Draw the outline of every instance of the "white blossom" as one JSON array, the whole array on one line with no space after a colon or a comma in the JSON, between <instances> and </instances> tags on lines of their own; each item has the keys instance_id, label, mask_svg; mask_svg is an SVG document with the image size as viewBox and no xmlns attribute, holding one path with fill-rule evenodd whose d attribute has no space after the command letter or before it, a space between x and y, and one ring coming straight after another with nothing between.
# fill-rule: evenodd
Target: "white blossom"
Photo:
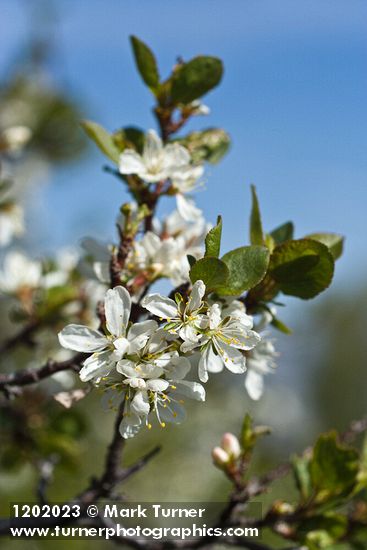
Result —
<instances>
[{"instance_id":1,"label":"white blossom","mask_svg":"<svg viewBox=\"0 0 367 550\"><path fill-rule=\"evenodd\" d=\"M153 183L170 179L173 187L177 194L177 207L183 217L188 220L193 221L201 217L201 212L195 205L192 199L186 197L183 195L190 192L195 188L197 180L203 175L203 165L193 165L189 151L184 147L177 143L172 143L165 145L154 130L149 130L146 136L142 155L132 149L125 149L120 156L119 163L119 172L125 175L135 174L148 183Z\"/></svg>"},{"instance_id":2,"label":"white blossom","mask_svg":"<svg viewBox=\"0 0 367 550\"><path fill-rule=\"evenodd\" d=\"M279 355L276 351L272 340L267 339L266 335L262 334L262 340L247 356L247 371L245 381L245 387L251 399L258 400L262 396L264 387L264 375L273 372L277 365L275 359Z\"/></svg>"},{"instance_id":3,"label":"white blossom","mask_svg":"<svg viewBox=\"0 0 367 550\"><path fill-rule=\"evenodd\" d=\"M18 251L10 251L5 256L2 269L0 272L0 290L5 293L14 294L23 289L33 289L38 287L41 283L42 269L41 262L29 259L26 255Z\"/></svg>"},{"instance_id":4,"label":"white blossom","mask_svg":"<svg viewBox=\"0 0 367 550\"><path fill-rule=\"evenodd\" d=\"M7 151L15 152L18 151L24 147L30 139L32 135L31 129L25 126L19 125L9 127L3 130L0 135L0 140L1 144L3 144Z\"/></svg>"},{"instance_id":5,"label":"white blossom","mask_svg":"<svg viewBox=\"0 0 367 550\"><path fill-rule=\"evenodd\" d=\"M203 298L205 294L205 286L203 281L199 280L194 283L187 301L182 300L177 303L173 300L159 294L152 294L145 297L142 301L142 306L153 314L162 319L166 319L169 323L168 329L170 333L177 334L190 348L194 346L198 343L200 336L200 331L204 318L200 312L203 306ZM182 346L182 352L186 350Z\"/></svg>"},{"instance_id":6,"label":"white blossom","mask_svg":"<svg viewBox=\"0 0 367 550\"><path fill-rule=\"evenodd\" d=\"M196 116L200 115L204 115L205 116L210 114L210 108L199 100L198 99L193 101L188 105L193 109L192 111L192 115Z\"/></svg>"},{"instance_id":7,"label":"white blossom","mask_svg":"<svg viewBox=\"0 0 367 550\"><path fill-rule=\"evenodd\" d=\"M0 246L7 246L12 241L14 237L20 237L24 232L24 210L20 205L11 201L0 204Z\"/></svg>"},{"instance_id":8,"label":"white blossom","mask_svg":"<svg viewBox=\"0 0 367 550\"><path fill-rule=\"evenodd\" d=\"M123 417L120 427L120 433L125 438L133 437L145 424L150 429L149 415L153 414L161 426L165 427L166 422L181 423L185 418L184 402L186 397L199 401L205 401L205 390L198 382L184 380L191 367L189 360L179 355L177 351L169 350L169 345L164 338L164 331L159 331L150 338L145 347L126 359L119 361L116 368L116 372L100 381L105 386L106 394L104 399L108 406L116 407L123 399L125 400Z\"/></svg>"},{"instance_id":9,"label":"white blossom","mask_svg":"<svg viewBox=\"0 0 367 550\"><path fill-rule=\"evenodd\" d=\"M81 381L86 381L107 375L117 363L126 354L133 353L144 346L149 337L157 328L157 323L153 321L144 321L128 327L131 308L131 297L125 288L119 286L107 291L104 302L106 321L106 334L99 330L91 329L83 325L69 324L59 334L59 342L65 348L80 352L93 354L84 361L83 367L80 372Z\"/></svg>"},{"instance_id":10,"label":"white blossom","mask_svg":"<svg viewBox=\"0 0 367 550\"><path fill-rule=\"evenodd\" d=\"M269 311L263 311L256 323L256 330L261 333L261 342L252 350L247 353L247 370L244 385L251 399L255 400L259 400L263 393L264 389L264 375L274 372L277 366L276 361L277 353L274 346L274 339L270 338L267 331L263 332L268 326L276 314L276 310L273 306Z\"/></svg>"},{"instance_id":11,"label":"white blossom","mask_svg":"<svg viewBox=\"0 0 367 550\"><path fill-rule=\"evenodd\" d=\"M221 309L218 303L211 305L207 314L208 322L207 328L196 346L201 345L201 357L199 363L199 377L202 382L208 381L208 372L216 373L222 371L224 366L233 373L243 373L246 369L246 360L243 351L247 351L253 349L260 341L260 337L256 332L252 330L252 318L248 316L222 318Z\"/></svg>"},{"instance_id":12,"label":"white blossom","mask_svg":"<svg viewBox=\"0 0 367 550\"><path fill-rule=\"evenodd\" d=\"M86 254L82 261L79 264L79 271L89 278L96 278L103 283L110 283L110 262L113 246L90 237L86 237L81 241L81 245Z\"/></svg>"},{"instance_id":13,"label":"white blossom","mask_svg":"<svg viewBox=\"0 0 367 550\"><path fill-rule=\"evenodd\" d=\"M120 174L136 174L145 181L153 183L170 178L175 171L190 166L191 159L190 154L186 148L176 143L163 145L162 141L154 130L149 130L146 135L144 147L142 155L131 149L125 149L120 156L119 165Z\"/></svg>"}]
</instances>

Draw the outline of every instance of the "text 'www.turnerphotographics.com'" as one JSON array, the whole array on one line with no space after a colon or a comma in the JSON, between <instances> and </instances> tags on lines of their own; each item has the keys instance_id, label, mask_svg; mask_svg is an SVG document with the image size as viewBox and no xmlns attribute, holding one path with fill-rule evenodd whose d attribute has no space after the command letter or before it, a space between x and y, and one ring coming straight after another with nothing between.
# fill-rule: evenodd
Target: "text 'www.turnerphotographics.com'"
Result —
<instances>
[{"instance_id":1,"label":"text 'www.turnerphotographics.com'","mask_svg":"<svg viewBox=\"0 0 367 550\"><path fill-rule=\"evenodd\" d=\"M99 538L107 540L124 537L145 540L194 540L200 537L212 537L218 541L225 540L229 541L246 537L259 538L262 534L250 517L261 517L261 503L247 503L246 508L246 523L235 528L218 526L216 520L225 506L225 503L152 503L138 503L104 502L83 507L77 504L59 504L11 503L12 524L11 531L12 537L21 537L55 539ZM82 519L86 520L84 526L74 526L73 522ZM19 518L27 522L21 526L16 526ZM245 511L239 510L240 516Z\"/></svg>"}]
</instances>

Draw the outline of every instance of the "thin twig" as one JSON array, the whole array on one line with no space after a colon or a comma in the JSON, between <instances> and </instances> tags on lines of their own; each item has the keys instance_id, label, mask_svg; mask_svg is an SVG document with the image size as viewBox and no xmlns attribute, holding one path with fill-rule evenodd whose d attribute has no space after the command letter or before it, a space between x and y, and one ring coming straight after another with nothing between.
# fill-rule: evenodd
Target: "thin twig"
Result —
<instances>
[{"instance_id":1,"label":"thin twig","mask_svg":"<svg viewBox=\"0 0 367 550\"><path fill-rule=\"evenodd\" d=\"M37 494L40 504L47 504L46 491L49 484L52 480L54 469L58 461L58 457L55 455L51 455L50 457L44 460L40 461L38 465L40 474L39 481L37 487Z\"/></svg>"}]
</instances>

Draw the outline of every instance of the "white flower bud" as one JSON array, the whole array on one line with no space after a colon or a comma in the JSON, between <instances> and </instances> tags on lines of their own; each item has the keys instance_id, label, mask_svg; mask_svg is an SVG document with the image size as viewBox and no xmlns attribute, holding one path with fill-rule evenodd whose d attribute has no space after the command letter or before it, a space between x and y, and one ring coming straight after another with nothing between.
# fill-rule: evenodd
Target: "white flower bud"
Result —
<instances>
[{"instance_id":1,"label":"white flower bud","mask_svg":"<svg viewBox=\"0 0 367 550\"><path fill-rule=\"evenodd\" d=\"M221 442L221 446L224 450L232 459L236 459L240 456L241 452L241 448L238 440L236 436L231 433L225 433L222 438Z\"/></svg>"},{"instance_id":2,"label":"white flower bud","mask_svg":"<svg viewBox=\"0 0 367 550\"><path fill-rule=\"evenodd\" d=\"M12 151L17 151L23 147L30 139L32 135L31 131L28 127L24 126L14 126L6 129L2 131L1 137L5 144L8 149Z\"/></svg>"},{"instance_id":3,"label":"white flower bud","mask_svg":"<svg viewBox=\"0 0 367 550\"><path fill-rule=\"evenodd\" d=\"M225 450L220 447L214 447L212 451L212 457L214 462L217 466L222 467L226 465L230 460L230 458L228 454Z\"/></svg>"}]
</instances>

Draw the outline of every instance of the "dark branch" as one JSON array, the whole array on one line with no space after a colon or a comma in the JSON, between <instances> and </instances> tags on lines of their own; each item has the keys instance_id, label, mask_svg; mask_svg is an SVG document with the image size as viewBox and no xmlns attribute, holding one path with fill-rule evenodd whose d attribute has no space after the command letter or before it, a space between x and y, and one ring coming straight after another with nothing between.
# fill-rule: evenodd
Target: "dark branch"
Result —
<instances>
[{"instance_id":1,"label":"dark branch","mask_svg":"<svg viewBox=\"0 0 367 550\"><path fill-rule=\"evenodd\" d=\"M79 353L69 359L61 362L50 360L44 365L38 368L26 369L7 374L0 374L0 389L6 389L7 386L23 386L36 383L58 372L66 370L73 370L78 371L81 363L89 354Z\"/></svg>"}]
</instances>

